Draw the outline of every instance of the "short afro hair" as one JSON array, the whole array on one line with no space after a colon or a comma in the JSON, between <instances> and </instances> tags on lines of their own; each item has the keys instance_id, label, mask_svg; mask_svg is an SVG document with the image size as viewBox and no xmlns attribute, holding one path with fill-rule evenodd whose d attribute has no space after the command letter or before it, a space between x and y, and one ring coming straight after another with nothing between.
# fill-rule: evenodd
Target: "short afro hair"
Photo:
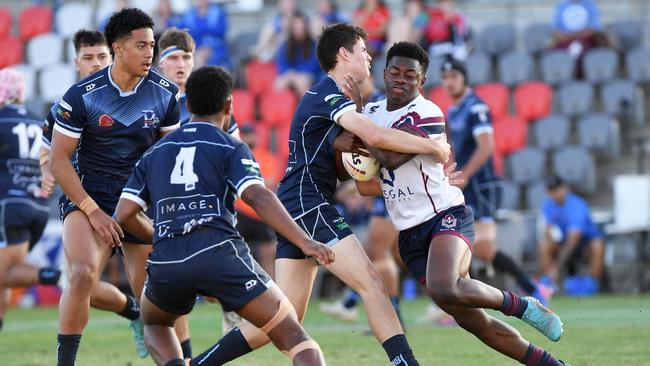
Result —
<instances>
[{"instance_id":1,"label":"short afro hair","mask_svg":"<svg viewBox=\"0 0 650 366\"><path fill-rule=\"evenodd\" d=\"M74 34L73 41L74 46L77 53L82 47L103 46L107 45L106 39L103 33L95 30L91 30L81 29Z\"/></svg>"},{"instance_id":2,"label":"short afro hair","mask_svg":"<svg viewBox=\"0 0 650 366\"><path fill-rule=\"evenodd\" d=\"M170 27L162 33L158 41L158 49L159 53L172 46L175 46L184 51L192 53L195 49L195 42L191 35L190 35L188 31L174 27Z\"/></svg>"},{"instance_id":3,"label":"short afro hair","mask_svg":"<svg viewBox=\"0 0 650 366\"><path fill-rule=\"evenodd\" d=\"M141 10L136 8L125 8L120 11L112 15L108 21L104 32L108 46L112 55L114 52L112 46L113 43L131 35L132 31L145 28L149 28L153 30L154 23L151 17Z\"/></svg>"},{"instance_id":4,"label":"short afro hair","mask_svg":"<svg viewBox=\"0 0 650 366\"><path fill-rule=\"evenodd\" d=\"M322 69L327 73L334 68L337 62L336 57L339 49L342 47L353 53L353 47L359 39L367 40L367 33L362 29L358 27L340 23L325 28L318 41L317 48L317 58Z\"/></svg>"},{"instance_id":5,"label":"short afro hair","mask_svg":"<svg viewBox=\"0 0 650 366\"><path fill-rule=\"evenodd\" d=\"M419 45L415 43L411 42L398 42L393 44L390 48L387 53L386 60L386 69L389 63L392 58L396 56L403 57L416 60L419 62L422 69L422 73L426 75L429 65L429 57L426 51Z\"/></svg>"},{"instance_id":6,"label":"short afro hair","mask_svg":"<svg viewBox=\"0 0 650 366\"><path fill-rule=\"evenodd\" d=\"M221 67L211 66L204 66L191 73L186 83L185 90L188 110L194 115L203 116L215 115L223 110L228 99L231 96L233 87L233 79L230 74Z\"/></svg>"}]
</instances>

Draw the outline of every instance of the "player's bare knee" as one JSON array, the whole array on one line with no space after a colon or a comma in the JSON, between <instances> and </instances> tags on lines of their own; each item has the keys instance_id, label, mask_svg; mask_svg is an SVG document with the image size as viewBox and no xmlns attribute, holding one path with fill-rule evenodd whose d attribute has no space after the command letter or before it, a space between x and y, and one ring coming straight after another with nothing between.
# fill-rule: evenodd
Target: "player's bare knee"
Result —
<instances>
[{"instance_id":1,"label":"player's bare knee","mask_svg":"<svg viewBox=\"0 0 650 366\"><path fill-rule=\"evenodd\" d=\"M367 272L369 276L365 277L363 281L358 284L358 288L353 290L358 292L362 298L363 298L371 294L387 294L388 293L384 283L383 278L377 269L373 266L369 266L369 268Z\"/></svg>"},{"instance_id":2,"label":"player's bare knee","mask_svg":"<svg viewBox=\"0 0 650 366\"><path fill-rule=\"evenodd\" d=\"M455 283L447 280L435 280L431 281L427 281L426 288L428 294L439 306L452 305L457 303L460 297L460 293L458 288Z\"/></svg>"},{"instance_id":3,"label":"player's bare knee","mask_svg":"<svg viewBox=\"0 0 650 366\"><path fill-rule=\"evenodd\" d=\"M91 291L96 281L97 277L96 269L91 265L87 263L81 262L72 262L69 267L69 276L70 280L69 282L69 286L76 289L81 289Z\"/></svg>"}]
</instances>

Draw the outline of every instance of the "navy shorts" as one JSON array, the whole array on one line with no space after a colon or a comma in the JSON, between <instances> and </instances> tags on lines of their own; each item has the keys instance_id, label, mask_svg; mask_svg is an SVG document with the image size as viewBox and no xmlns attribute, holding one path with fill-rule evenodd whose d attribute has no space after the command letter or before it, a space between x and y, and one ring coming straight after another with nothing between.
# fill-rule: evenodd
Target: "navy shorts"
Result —
<instances>
[{"instance_id":1,"label":"navy shorts","mask_svg":"<svg viewBox=\"0 0 650 366\"><path fill-rule=\"evenodd\" d=\"M295 219L295 222L314 240L322 243L331 246L346 237L353 234L349 226L333 205L328 204L324 204L315 208L303 215ZM276 258L303 259L307 258L301 250L288 240L279 234L277 234L277 245Z\"/></svg>"},{"instance_id":2,"label":"navy shorts","mask_svg":"<svg viewBox=\"0 0 650 366\"><path fill-rule=\"evenodd\" d=\"M373 206L371 212L371 216L375 216L384 218L388 219L389 218L389 214L386 207L384 198L380 196L373 198Z\"/></svg>"},{"instance_id":3,"label":"navy shorts","mask_svg":"<svg viewBox=\"0 0 650 366\"><path fill-rule=\"evenodd\" d=\"M474 218L478 221L492 221L495 219L497 210L500 206L501 198L501 186L500 181L496 180L485 182L483 182L477 179L471 179L469 183L466 187L463 192L465 200L465 204L471 208Z\"/></svg>"},{"instance_id":4,"label":"navy shorts","mask_svg":"<svg viewBox=\"0 0 650 366\"><path fill-rule=\"evenodd\" d=\"M115 181L110 178L98 177L92 177L85 175L82 180L82 186L90 196L105 213L111 217L114 213L122 190L126 182L122 181ZM64 193L59 200L59 212L62 223L68 214L79 209ZM139 244L150 244L125 231L123 242Z\"/></svg>"},{"instance_id":5,"label":"navy shorts","mask_svg":"<svg viewBox=\"0 0 650 366\"><path fill-rule=\"evenodd\" d=\"M459 205L450 208L439 213L429 220L417 226L404 230L400 232L398 242L400 255L406 267L417 280L422 284L426 284L426 272L429 248L433 238L440 235L453 235L462 238L468 245L472 249L474 238L474 225L472 212L470 208L465 205Z\"/></svg>"},{"instance_id":6,"label":"navy shorts","mask_svg":"<svg viewBox=\"0 0 650 366\"><path fill-rule=\"evenodd\" d=\"M147 262L146 270L148 275L145 286L145 295L153 304L170 313L178 315L188 314L193 308L197 295L213 297L219 300L225 311L236 311L274 285L270 278L253 258L246 243L240 238L234 238L216 243L213 235L197 232L192 235L173 238L155 244Z\"/></svg>"},{"instance_id":7,"label":"navy shorts","mask_svg":"<svg viewBox=\"0 0 650 366\"><path fill-rule=\"evenodd\" d=\"M50 209L45 200L36 199L32 199L25 197L2 197L0 201L0 248L29 241L29 250L40 240L48 221Z\"/></svg>"}]
</instances>

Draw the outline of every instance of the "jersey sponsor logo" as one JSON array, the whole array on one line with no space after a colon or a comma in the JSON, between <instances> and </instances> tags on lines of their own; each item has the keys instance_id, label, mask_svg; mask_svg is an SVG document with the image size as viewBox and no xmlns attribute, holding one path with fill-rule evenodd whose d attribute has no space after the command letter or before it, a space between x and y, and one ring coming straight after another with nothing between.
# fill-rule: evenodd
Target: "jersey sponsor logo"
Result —
<instances>
[{"instance_id":1,"label":"jersey sponsor logo","mask_svg":"<svg viewBox=\"0 0 650 366\"><path fill-rule=\"evenodd\" d=\"M170 83L163 79L160 79L159 83L163 86L165 87L169 87L170 85Z\"/></svg>"},{"instance_id":2,"label":"jersey sponsor logo","mask_svg":"<svg viewBox=\"0 0 650 366\"><path fill-rule=\"evenodd\" d=\"M99 127L103 127L105 128L113 126L114 122L113 118L107 114L102 114L99 118L99 119L98 123Z\"/></svg>"},{"instance_id":3,"label":"jersey sponsor logo","mask_svg":"<svg viewBox=\"0 0 650 366\"><path fill-rule=\"evenodd\" d=\"M410 187L410 186L395 188L395 184L396 176L393 170L383 169L380 173L380 177L383 183L388 186L393 188L382 190L384 197L387 203L402 202L409 201L414 194ZM388 170L388 176L384 175L384 170Z\"/></svg>"},{"instance_id":4,"label":"jersey sponsor logo","mask_svg":"<svg viewBox=\"0 0 650 366\"><path fill-rule=\"evenodd\" d=\"M414 103L410 105L409 106L407 110L410 110L414 108L415 106L416 108L416 105L418 104Z\"/></svg>"},{"instance_id":5,"label":"jersey sponsor logo","mask_svg":"<svg viewBox=\"0 0 650 366\"><path fill-rule=\"evenodd\" d=\"M449 229L455 228L457 223L457 220L454 215L450 214L446 214L442 220L441 225L446 228Z\"/></svg>"},{"instance_id":6,"label":"jersey sponsor logo","mask_svg":"<svg viewBox=\"0 0 650 366\"><path fill-rule=\"evenodd\" d=\"M345 221L343 217L339 217L332 221L332 223L337 227L338 230L343 230L349 228L349 226Z\"/></svg>"},{"instance_id":7,"label":"jersey sponsor logo","mask_svg":"<svg viewBox=\"0 0 650 366\"><path fill-rule=\"evenodd\" d=\"M62 108L60 104L57 108L57 115L58 115L62 118L67 121L69 120L71 116L70 112Z\"/></svg>"},{"instance_id":8,"label":"jersey sponsor logo","mask_svg":"<svg viewBox=\"0 0 650 366\"><path fill-rule=\"evenodd\" d=\"M88 92L95 88L96 84L92 83L85 86L86 93L87 92Z\"/></svg>"},{"instance_id":9,"label":"jersey sponsor logo","mask_svg":"<svg viewBox=\"0 0 650 366\"><path fill-rule=\"evenodd\" d=\"M247 291L251 290L253 288L257 285L257 280L250 280L245 283L245 287Z\"/></svg>"},{"instance_id":10,"label":"jersey sponsor logo","mask_svg":"<svg viewBox=\"0 0 650 366\"><path fill-rule=\"evenodd\" d=\"M393 170L390 170L386 169L388 172L388 177L385 177L383 171L384 170L380 171L380 176L383 183L388 185L392 187L394 187L395 174Z\"/></svg>"},{"instance_id":11,"label":"jersey sponsor logo","mask_svg":"<svg viewBox=\"0 0 650 366\"><path fill-rule=\"evenodd\" d=\"M159 125L159 119L156 115L154 111L150 110L142 110L142 112L144 116L143 128L157 128Z\"/></svg>"},{"instance_id":12,"label":"jersey sponsor logo","mask_svg":"<svg viewBox=\"0 0 650 366\"><path fill-rule=\"evenodd\" d=\"M328 94L323 100L332 106L336 105L336 103L340 100L345 98L343 95L339 94Z\"/></svg>"},{"instance_id":13,"label":"jersey sponsor logo","mask_svg":"<svg viewBox=\"0 0 650 366\"><path fill-rule=\"evenodd\" d=\"M249 159L241 159L241 162L244 166L246 170L247 171L252 174L259 175L260 175L260 166L256 161Z\"/></svg>"},{"instance_id":14,"label":"jersey sponsor logo","mask_svg":"<svg viewBox=\"0 0 650 366\"><path fill-rule=\"evenodd\" d=\"M369 113L369 114L373 114L376 113L376 112L379 107L379 105L375 105L371 107L370 106Z\"/></svg>"},{"instance_id":15,"label":"jersey sponsor logo","mask_svg":"<svg viewBox=\"0 0 650 366\"><path fill-rule=\"evenodd\" d=\"M189 221L185 222L183 226L183 230L182 234L186 234L192 231L194 228L199 227L204 224L213 221L214 217L210 216L211 217L204 217L197 219L192 219Z\"/></svg>"}]
</instances>

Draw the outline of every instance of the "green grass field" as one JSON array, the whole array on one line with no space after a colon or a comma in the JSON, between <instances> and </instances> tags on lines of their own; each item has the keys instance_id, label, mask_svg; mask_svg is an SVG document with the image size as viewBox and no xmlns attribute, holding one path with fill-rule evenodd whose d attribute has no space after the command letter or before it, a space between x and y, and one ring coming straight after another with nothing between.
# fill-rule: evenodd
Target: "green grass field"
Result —
<instances>
[{"instance_id":1,"label":"green grass field","mask_svg":"<svg viewBox=\"0 0 650 366\"><path fill-rule=\"evenodd\" d=\"M650 365L650 296L603 296L583 299L567 298L555 298L550 306L564 319L565 333L559 343L552 343L517 319L508 319L525 337L575 366ZM422 365L500 366L518 364L490 350L472 336L457 328L438 328L432 325L416 324L416 320L424 311L427 301L423 299L403 304L410 342ZM12 309L5 318L4 328L0 334L0 365L24 366L53 365L55 360L57 321L55 308L24 310ZM307 330L320 342L330 366L389 365L383 350L373 337L363 335L367 327L364 316L355 324L344 324L320 314L314 302L306 319ZM131 334L124 319L109 313L93 311L79 351L78 365L152 365L153 361L136 359ZM194 309L190 322L194 352L198 354L217 340L221 335L220 307L210 304L201 304ZM288 360L273 348L268 346L236 362L231 365L288 365Z\"/></svg>"}]
</instances>

